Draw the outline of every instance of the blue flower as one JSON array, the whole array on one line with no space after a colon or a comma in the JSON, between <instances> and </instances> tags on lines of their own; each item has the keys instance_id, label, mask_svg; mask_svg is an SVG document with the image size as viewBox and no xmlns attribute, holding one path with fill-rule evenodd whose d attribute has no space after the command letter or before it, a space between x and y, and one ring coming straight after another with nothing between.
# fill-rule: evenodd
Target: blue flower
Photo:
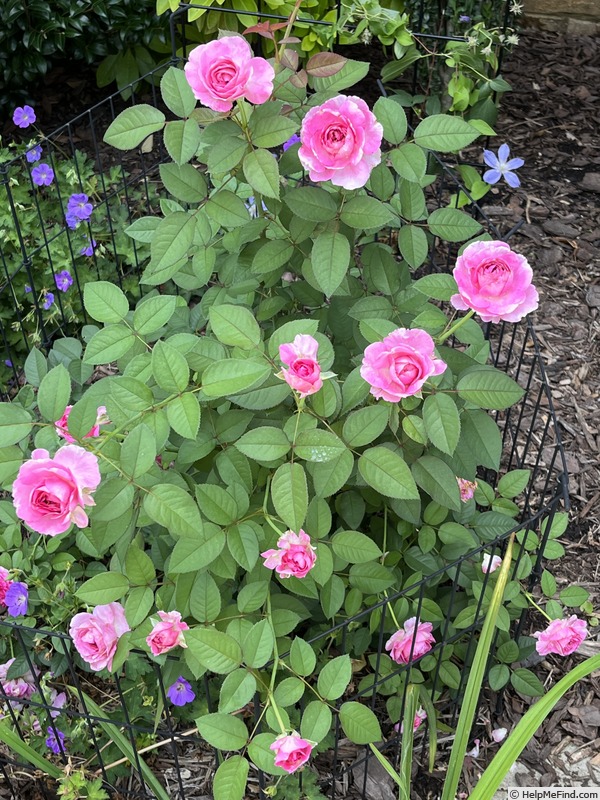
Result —
<instances>
[{"instance_id":1,"label":"blue flower","mask_svg":"<svg viewBox=\"0 0 600 800\"><path fill-rule=\"evenodd\" d=\"M183 706L193 701L196 696L192 689L190 683L181 676L169 688L167 691L167 696L173 705L179 706Z\"/></svg>"},{"instance_id":2,"label":"blue flower","mask_svg":"<svg viewBox=\"0 0 600 800\"><path fill-rule=\"evenodd\" d=\"M471 17L469 15L461 14L459 17L459 22L462 23L467 23L471 21Z\"/></svg>"},{"instance_id":3,"label":"blue flower","mask_svg":"<svg viewBox=\"0 0 600 800\"><path fill-rule=\"evenodd\" d=\"M33 108L28 105L15 108L13 114L13 120L14 124L21 128L27 128L36 121L36 116Z\"/></svg>"},{"instance_id":4,"label":"blue flower","mask_svg":"<svg viewBox=\"0 0 600 800\"><path fill-rule=\"evenodd\" d=\"M57 729L48 727L47 732L47 737L45 741L46 746L55 754L59 754L64 751L65 736L63 732Z\"/></svg>"},{"instance_id":5,"label":"blue flower","mask_svg":"<svg viewBox=\"0 0 600 800\"><path fill-rule=\"evenodd\" d=\"M45 301L43 305L44 310L48 310L52 305L54 302L54 294L51 292L47 292L46 295Z\"/></svg>"},{"instance_id":6,"label":"blue flower","mask_svg":"<svg viewBox=\"0 0 600 800\"><path fill-rule=\"evenodd\" d=\"M510 147L506 144L502 144L499 148L497 157L492 151L484 150L483 155L485 163L490 169L485 172L482 179L489 184L495 184L503 177L509 186L516 188L520 186L520 182L519 178L514 171L524 165L524 160L520 158L514 158L509 160L510 152Z\"/></svg>"},{"instance_id":7,"label":"blue flower","mask_svg":"<svg viewBox=\"0 0 600 800\"><path fill-rule=\"evenodd\" d=\"M90 242L88 235L84 236L89 243L79 251L81 255L90 256L90 257L94 255L94 251L97 245L97 241L92 238Z\"/></svg>"},{"instance_id":8,"label":"blue flower","mask_svg":"<svg viewBox=\"0 0 600 800\"><path fill-rule=\"evenodd\" d=\"M32 169L31 175L35 185L40 186L45 185L50 186L54 179L54 171L50 166L44 163L42 163Z\"/></svg>"},{"instance_id":9,"label":"blue flower","mask_svg":"<svg viewBox=\"0 0 600 800\"><path fill-rule=\"evenodd\" d=\"M37 145L30 149L26 153L26 160L30 163L34 163L38 161L41 157L42 153L42 149L40 145Z\"/></svg>"},{"instance_id":10,"label":"blue flower","mask_svg":"<svg viewBox=\"0 0 600 800\"><path fill-rule=\"evenodd\" d=\"M88 220L93 211L93 205L89 200L88 195L81 193L83 194L74 194L69 197L66 214L68 222L69 215L73 217L77 220Z\"/></svg>"},{"instance_id":11,"label":"blue flower","mask_svg":"<svg viewBox=\"0 0 600 800\"><path fill-rule=\"evenodd\" d=\"M25 583L17 582L12 582L6 593L4 601L9 615L15 617L27 614L28 604L28 588Z\"/></svg>"},{"instance_id":12,"label":"blue flower","mask_svg":"<svg viewBox=\"0 0 600 800\"><path fill-rule=\"evenodd\" d=\"M73 283L73 279L68 270L63 270L55 275L55 282L58 289L63 292L67 291Z\"/></svg>"},{"instance_id":13,"label":"blue flower","mask_svg":"<svg viewBox=\"0 0 600 800\"><path fill-rule=\"evenodd\" d=\"M297 134L295 134L283 144L283 150L284 152L294 145L301 142L300 136Z\"/></svg>"},{"instance_id":14,"label":"blue flower","mask_svg":"<svg viewBox=\"0 0 600 800\"><path fill-rule=\"evenodd\" d=\"M6 367L11 368L13 367L13 364L11 360L6 358L4 362Z\"/></svg>"}]
</instances>

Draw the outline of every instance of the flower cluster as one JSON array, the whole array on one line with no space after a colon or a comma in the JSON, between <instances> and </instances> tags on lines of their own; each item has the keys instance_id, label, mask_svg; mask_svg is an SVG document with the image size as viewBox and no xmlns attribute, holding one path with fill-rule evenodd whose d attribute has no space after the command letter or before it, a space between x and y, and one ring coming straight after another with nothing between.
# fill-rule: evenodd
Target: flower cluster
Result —
<instances>
[{"instance_id":1,"label":"flower cluster","mask_svg":"<svg viewBox=\"0 0 600 800\"><path fill-rule=\"evenodd\" d=\"M82 193L77 194L72 194L69 198L65 215L66 222L69 228L74 229L78 226L79 222L88 220L91 216L93 212L93 205L90 201L88 195Z\"/></svg>"},{"instance_id":2,"label":"flower cluster","mask_svg":"<svg viewBox=\"0 0 600 800\"><path fill-rule=\"evenodd\" d=\"M9 571L0 566L0 607L5 606L9 615L14 617L26 615L28 607L28 588L26 584L22 582L11 580Z\"/></svg>"}]
</instances>

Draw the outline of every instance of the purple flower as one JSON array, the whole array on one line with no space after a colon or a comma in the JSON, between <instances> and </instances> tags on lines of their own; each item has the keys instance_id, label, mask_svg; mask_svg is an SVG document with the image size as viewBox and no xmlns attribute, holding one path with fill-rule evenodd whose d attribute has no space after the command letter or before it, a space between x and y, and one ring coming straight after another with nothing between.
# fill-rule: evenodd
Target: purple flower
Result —
<instances>
[{"instance_id":1,"label":"purple flower","mask_svg":"<svg viewBox=\"0 0 600 800\"><path fill-rule=\"evenodd\" d=\"M524 160L520 158L514 158L509 160L510 152L510 147L506 144L502 144L499 148L497 157L492 151L484 150L483 155L485 164L491 168L485 172L482 179L489 184L495 184L503 177L509 186L516 188L520 186L520 181L518 177L512 170L517 169L524 165Z\"/></svg>"},{"instance_id":2,"label":"purple flower","mask_svg":"<svg viewBox=\"0 0 600 800\"><path fill-rule=\"evenodd\" d=\"M68 270L63 270L55 275L55 282L58 289L63 292L67 291L73 283L73 279Z\"/></svg>"},{"instance_id":3,"label":"purple flower","mask_svg":"<svg viewBox=\"0 0 600 800\"><path fill-rule=\"evenodd\" d=\"M49 728L47 730L48 735L45 741L46 746L55 754L59 754L64 751L65 736L63 732L55 728Z\"/></svg>"},{"instance_id":4,"label":"purple flower","mask_svg":"<svg viewBox=\"0 0 600 800\"><path fill-rule=\"evenodd\" d=\"M69 212L65 212L65 219L69 228L74 229L76 228L79 221L77 217L73 214Z\"/></svg>"},{"instance_id":5,"label":"purple flower","mask_svg":"<svg viewBox=\"0 0 600 800\"><path fill-rule=\"evenodd\" d=\"M88 242L88 244L80 250L80 255L90 256L94 256L94 251L98 243L92 238L90 243L89 237L86 235L85 237Z\"/></svg>"},{"instance_id":6,"label":"purple flower","mask_svg":"<svg viewBox=\"0 0 600 800\"><path fill-rule=\"evenodd\" d=\"M52 305L54 302L54 294L51 292L47 292L45 301L43 305L44 310L48 310Z\"/></svg>"},{"instance_id":7,"label":"purple flower","mask_svg":"<svg viewBox=\"0 0 600 800\"><path fill-rule=\"evenodd\" d=\"M283 144L283 151L286 151L291 147L296 144L301 142L300 136L297 134L295 134Z\"/></svg>"},{"instance_id":8,"label":"purple flower","mask_svg":"<svg viewBox=\"0 0 600 800\"><path fill-rule=\"evenodd\" d=\"M28 606L28 589L26 583L16 582L12 582L6 593L4 602L7 607L8 615L15 617L26 614Z\"/></svg>"},{"instance_id":9,"label":"purple flower","mask_svg":"<svg viewBox=\"0 0 600 800\"><path fill-rule=\"evenodd\" d=\"M36 117L33 107L26 105L23 107L16 107L13 113L13 120L14 124L21 128L27 128L36 121Z\"/></svg>"},{"instance_id":10,"label":"purple flower","mask_svg":"<svg viewBox=\"0 0 600 800\"><path fill-rule=\"evenodd\" d=\"M93 211L93 204L89 200L88 195L81 193L83 194L75 194L71 195L68 201L66 216L70 227L74 227L69 222L69 214L77 220L88 220Z\"/></svg>"},{"instance_id":11,"label":"purple flower","mask_svg":"<svg viewBox=\"0 0 600 800\"><path fill-rule=\"evenodd\" d=\"M178 706L183 706L193 701L196 696L192 689L190 683L181 676L169 688L167 691L167 695L172 704Z\"/></svg>"},{"instance_id":12,"label":"purple flower","mask_svg":"<svg viewBox=\"0 0 600 800\"><path fill-rule=\"evenodd\" d=\"M25 285L24 289L25 293L31 293L32 289L31 286L27 285Z\"/></svg>"},{"instance_id":13,"label":"purple flower","mask_svg":"<svg viewBox=\"0 0 600 800\"><path fill-rule=\"evenodd\" d=\"M30 149L26 153L26 158L29 163L34 163L38 161L41 157L42 153L42 149L40 145L37 145Z\"/></svg>"},{"instance_id":14,"label":"purple flower","mask_svg":"<svg viewBox=\"0 0 600 800\"><path fill-rule=\"evenodd\" d=\"M6 358L4 362L6 367L11 368L13 367L13 364L11 360Z\"/></svg>"},{"instance_id":15,"label":"purple flower","mask_svg":"<svg viewBox=\"0 0 600 800\"><path fill-rule=\"evenodd\" d=\"M31 173L34 184L38 186L44 185L48 186L54 181L54 172L50 166L44 163L42 163L32 169Z\"/></svg>"},{"instance_id":16,"label":"purple flower","mask_svg":"<svg viewBox=\"0 0 600 800\"><path fill-rule=\"evenodd\" d=\"M459 17L459 22L462 23L467 23L471 21L471 17L469 15L461 14Z\"/></svg>"}]
</instances>

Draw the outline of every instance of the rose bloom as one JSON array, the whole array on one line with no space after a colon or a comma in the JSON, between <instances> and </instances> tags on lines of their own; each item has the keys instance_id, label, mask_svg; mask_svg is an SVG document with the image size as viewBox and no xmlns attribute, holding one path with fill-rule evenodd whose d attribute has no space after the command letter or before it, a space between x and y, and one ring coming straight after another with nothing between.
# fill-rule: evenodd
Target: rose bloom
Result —
<instances>
[{"instance_id":1,"label":"rose bloom","mask_svg":"<svg viewBox=\"0 0 600 800\"><path fill-rule=\"evenodd\" d=\"M576 651L587 636L587 623L573 614L567 619L552 620L545 631L532 633L533 637L539 639L536 643L536 649L539 655L555 654L560 655L568 655Z\"/></svg>"},{"instance_id":2,"label":"rose bloom","mask_svg":"<svg viewBox=\"0 0 600 800\"><path fill-rule=\"evenodd\" d=\"M482 560L481 567L483 574L492 573L501 566L502 562L502 558L498 555L494 555L493 557L488 554L484 554Z\"/></svg>"},{"instance_id":3,"label":"rose bloom","mask_svg":"<svg viewBox=\"0 0 600 800\"><path fill-rule=\"evenodd\" d=\"M0 684L5 695L10 698L18 700L28 700L36 691L35 681L30 671L19 677L12 679L7 679L8 670L16 659L12 658L0 666Z\"/></svg>"},{"instance_id":4,"label":"rose bloom","mask_svg":"<svg viewBox=\"0 0 600 800\"><path fill-rule=\"evenodd\" d=\"M177 646L187 647L182 631L189 629L187 623L181 621L181 614L177 611L166 612L162 611L157 611L161 621L153 623L154 627L146 639L147 644L150 648L153 655L160 655L169 651Z\"/></svg>"},{"instance_id":5,"label":"rose bloom","mask_svg":"<svg viewBox=\"0 0 600 800\"><path fill-rule=\"evenodd\" d=\"M411 651L413 662L427 653L435 642L432 632L432 623L422 623L414 616L404 622L404 627L392 635L385 645L385 649L389 651L392 659L401 664L407 664L411 658Z\"/></svg>"},{"instance_id":6,"label":"rose bloom","mask_svg":"<svg viewBox=\"0 0 600 800\"><path fill-rule=\"evenodd\" d=\"M97 457L77 445L68 445L59 449L52 459L46 449L37 449L32 452L32 458L21 466L13 485L13 501L17 515L34 531L52 536L65 532L73 522L81 529L88 525L88 517L84 509L95 504L91 495L101 481Z\"/></svg>"},{"instance_id":7,"label":"rose bloom","mask_svg":"<svg viewBox=\"0 0 600 800\"><path fill-rule=\"evenodd\" d=\"M419 329L407 329L401 328L392 332L381 341L370 344L365 350L360 372L362 378L371 385L370 393L375 397L391 402L398 402L403 398L417 394L429 377L440 374L445 371L447 364L434 356L434 341L426 331Z\"/></svg>"},{"instance_id":8,"label":"rose bloom","mask_svg":"<svg viewBox=\"0 0 600 800\"><path fill-rule=\"evenodd\" d=\"M56 434L70 443L74 443L76 441L68 431L68 418L72 409L73 405L68 405L65 410L61 418L55 422ZM94 438L99 436L100 430L100 425L109 423L110 421L107 416L106 408L100 405L97 409L97 416L95 424L83 438Z\"/></svg>"},{"instance_id":9,"label":"rose bloom","mask_svg":"<svg viewBox=\"0 0 600 800\"><path fill-rule=\"evenodd\" d=\"M373 168L380 163L383 128L365 102L360 97L339 95L308 111L303 120L300 134L301 144L298 155L303 167L309 171L310 180L316 182L330 181L333 185L351 189L360 188L366 184Z\"/></svg>"},{"instance_id":10,"label":"rose bloom","mask_svg":"<svg viewBox=\"0 0 600 800\"><path fill-rule=\"evenodd\" d=\"M480 241L469 244L458 258L453 273L459 292L451 297L451 303L458 310L472 309L486 322L498 323L502 321L517 322L538 307L538 292L531 282L533 275L532 270L525 257L512 251L508 244L502 242Z\"/></svg>"},{"instance_id":11,"label":"rose bloom","mask_svg":"<svg viewBox=\"0 0 600 800\"><path fill-rule=\"evenodd\" d=\"M259 57L254 57L250 45L243 37L235 35L221 38L196 47L190 52L188 61L184 68L186 78L195 96L204 105L218 112L229 112L235 100L243 98L254 104L266 103L273 91L274 69L268 61Z\"/></svg>"},{"instance_id":12,"label":"rose bloom","mask_svg":"<svg viewBox=\"0 0 600 800\"><path fill-rule=\"evenodd\" d=\"M279 356L281 360L288 368L281 371L281 375L291 388L298 392L302 398L318 392L323 384L320 365L317 360L318 343L312 336L299 334L295 337L293 342L280 345L279 350Z\"/></svg>"},{"instance_id":13,"label":"rose bloom","mask_svg":"<svg viewBox=\"0 0 600 800\"><path fill-rule=\"evenodd\" d=\"M465 503L472 499L476 490L478 485L476 481L471 481L458 477L457 476L457 481L459 486L460 496L461 501Z\"/></svg>"},{"instance_id":14,"label":"rose bloom","mask_svg":"<svg viewBox=\"0 0 600 800\"><path fill-rule=\"evenodd\" d=\"M311 544L310 536L302 530L297 534L288 529L279 539L276 546L280 549L270 549L260 554L265 558L264 566L269 569L275 569L281 578L288 578L292 576L299 578L304 578L312 568L316 561L315 549Z\"/></svg>"},{"instance_id":15,"label":"rose bloom","mask_svg":"<svg viewBox=\"0 0 600 800\"><path fill-rule=\"evenodd\" d=\"M11 585L11 581L9 578L9 572L4 567L0 567L0 605L5 605L5 600L6 594L8 590Z\"/></svg>"},{"instance_id":16,"label":"rose bloom","mask_svg":"<svg viewBox=\"0 0 600 800\"><path fill-rule=\"evenodd\" d=\"M83 659L93 671L99 671L105 668L111 670L119 638L130 630L125 615L124 609L120 603L113 602L108 604L96 606L91 613L85 612L76 614L71 621L69 631L74 643L75 647Z\"/></svg>"},{"instance_id":17,"label":"rose bloom","mask_svg":"<svg viewBox=\"0 0 600 800\"><path fill-rule=\"evenodd\" d=\"M291 735L283 734L277 737L274 742L270 745L270 749L275 752L275 765L292 774L308 761L315 743L300 737L298 733L294 731Z\"/></svg>"}]
</instances>

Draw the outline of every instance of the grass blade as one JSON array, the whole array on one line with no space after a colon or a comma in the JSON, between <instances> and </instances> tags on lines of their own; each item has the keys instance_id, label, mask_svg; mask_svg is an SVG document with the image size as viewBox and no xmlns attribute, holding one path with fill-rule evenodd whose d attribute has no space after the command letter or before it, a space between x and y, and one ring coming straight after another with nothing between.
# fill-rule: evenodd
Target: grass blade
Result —
<instances>
[{"instance_id":1,"label":"grass blade","mask_svg":"<svg viewBox=\"0 0 600 800\"><path fill-rule=\"evenodd\" d=\"M53 763L46 759L27 744L11 729L4 720L0 724L0 740L21 758L30 763L35 767L56 780L60 780L64 775L63 770Z\"/></svg>"},{"instance_id":2,"label":"grass blade","mask_svg":"<svg viewBox=\"0 0 600 800\"><path fill-rule=\"evenodd\" d=\"M433 772L435 765L435 761L437 753L437 715L429 694L423 685L420 685L420 701L427 716L428 723L429 743L429 772Z\"/></svg>"}]
</instances>

